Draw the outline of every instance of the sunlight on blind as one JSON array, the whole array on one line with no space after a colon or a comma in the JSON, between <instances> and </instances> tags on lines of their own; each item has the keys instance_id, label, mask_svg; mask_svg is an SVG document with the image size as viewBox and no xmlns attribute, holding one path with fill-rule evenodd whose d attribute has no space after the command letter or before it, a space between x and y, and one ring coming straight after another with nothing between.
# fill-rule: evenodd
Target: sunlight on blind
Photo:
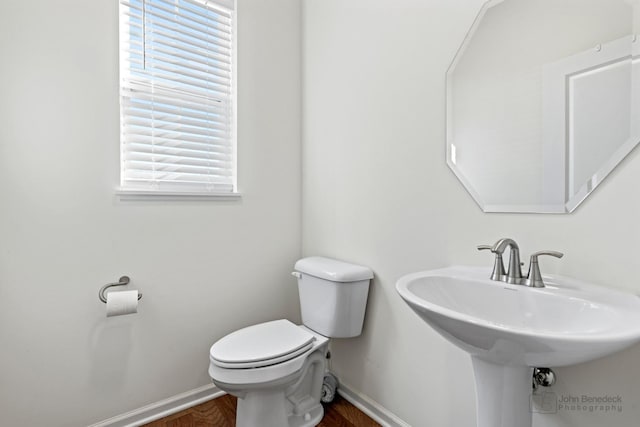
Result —
<instances>
[{"instance_id":1,"label":"sunlight on blind","mask_svg":"<svg viewBox=\"0 0 640 427\"><path fill-rule=\"evenodd\" d=\"M232 100L233 42L233 4L225 1L187 0L120 0L120 74L121 142L121 187L126 190L144 190L182 192L233 192L235 187Z\"/></svg>"}]
</instances>

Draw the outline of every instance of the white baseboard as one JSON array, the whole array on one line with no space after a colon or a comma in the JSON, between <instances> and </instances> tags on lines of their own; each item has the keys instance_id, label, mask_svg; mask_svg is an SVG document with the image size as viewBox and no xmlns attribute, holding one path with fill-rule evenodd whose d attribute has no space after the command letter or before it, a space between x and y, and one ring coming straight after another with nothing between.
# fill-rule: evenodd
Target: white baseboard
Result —
<instances>
[{"instance_id":1,"label":"white baseboard","mask_svg":"<svg viewBox=\"0 0 640 427\"><path fill-rule=\"evenodd\" d=\"M189 391L185 392L120 415L116 416L89 426L90 427L137 427L156 420L170 415L223 395L226 393L211 384Z\"/></svg>"},{"instance_id":2,"label":"white baseboard","mask_svg":"<svg viewBox=\"0 0 640 427\"><path fill-rule=\"evenodd\" d=\"M410 425L369 397L353 390L349 385L340 382L338 388L338 392L341 396L375 421L385 427L411 427Z\"/></svg>"},{"instance_id":3,"label":"white baseboard","mask_svg":"<svg viewBox=\"0 0 640 427\"><path fill-rule=\"evenodd\" d=\"M211 384L192 390L188 391L105 420L91 425L88 427L137 427L221 396L226 393ZM384 427L411 427L410 425L369 397L353 390L348 384L339 383L338 393L345 399Z\"/></svg>"}]
</instances>

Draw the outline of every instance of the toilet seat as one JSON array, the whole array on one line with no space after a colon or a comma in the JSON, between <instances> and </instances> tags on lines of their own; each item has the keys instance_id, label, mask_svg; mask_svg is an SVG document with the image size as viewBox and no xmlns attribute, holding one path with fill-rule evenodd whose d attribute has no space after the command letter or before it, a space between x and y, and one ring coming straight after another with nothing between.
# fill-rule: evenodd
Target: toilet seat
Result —
<instances>
[{"instance_id":1,"label":"toilet seat","mask_svg":"<svg viewBox=\"0 0 640 427\"><path fill-rule=\"evenodd\" d=\"M234 332L222 338L211 347L210 356L211 362L220 367L230 369L237 369L258 368L282 363L292 359L308 351L313 347L315 338L313 334L285 319L281 319L250 326Z\"/></svg>"},{"instance_id":2,"label":"toilet seat","mask_svg":"<svg viewBox=\"0 0 640 427\"><path fill-rule=\"evenodd\" d=\"M210 351L209 373L215 384L226 390L241 390L283 382L287 382L289 377L300 371L308 358L312 353L320 351L325 352L329 339L302 325L292 325L299 329L312 336L311 347L297 355L292 354L295 352L287 353L289 359L285 361L269 364L265 366L253 368L234 368L235 364L231 363L229 368L220 365L225 363L213 358L212 352L219 358L217 342L215 351Z\"/></svg>"}]
</instances>

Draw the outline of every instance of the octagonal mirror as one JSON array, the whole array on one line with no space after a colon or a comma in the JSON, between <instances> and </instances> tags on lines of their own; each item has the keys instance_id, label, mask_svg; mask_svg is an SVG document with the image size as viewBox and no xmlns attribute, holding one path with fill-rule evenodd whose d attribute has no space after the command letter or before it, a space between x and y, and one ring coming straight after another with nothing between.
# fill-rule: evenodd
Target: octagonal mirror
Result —
<instances>
[{"instance_id":1,"label":"octagonal mirror","mask_svg":"<svg viewBox=\"0 0 640 427\"><path fill-rule=\"evenodd\" d=\"M635 35L640 21L640 0L490 0L483 6L447 72L447 163L484 212L518 212L563 213L572 212L640 142L640 71L638 57L640 41Z\"/></svg>"}]
</instances>

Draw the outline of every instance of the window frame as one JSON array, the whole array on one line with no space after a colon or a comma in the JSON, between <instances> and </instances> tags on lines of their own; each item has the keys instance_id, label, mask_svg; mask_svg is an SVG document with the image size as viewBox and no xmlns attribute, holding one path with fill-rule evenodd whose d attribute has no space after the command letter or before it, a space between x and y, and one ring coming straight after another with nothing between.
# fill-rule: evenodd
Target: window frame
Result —
<instances>
[{"instance_id":1,"label":"window frame","mask_svg":"<svg viewBox=\"0 0 640 427\"><path fill-rule=\"evenodd\" d=\"M230 112L230 136L229 140L232 156L231 177L232 189L228 191L194 191L189 189L181 190L154 190L128 186L124 185L124 176L123 121L124 116L122 102L123 79L122 64L123 47L122 38L124 31L120 9L122 0L118 0L118 51L119 55L118 76L119 120L119 184L116 188L115 193L121 200L156 200L160 201L183 200L233 200L240 199L242 195L238 189L237 104L237 25L237 0L190 0L206 2L229 8L227 12L231 15L231 64L229 102Z\"/></svg>"}]
</instances>

